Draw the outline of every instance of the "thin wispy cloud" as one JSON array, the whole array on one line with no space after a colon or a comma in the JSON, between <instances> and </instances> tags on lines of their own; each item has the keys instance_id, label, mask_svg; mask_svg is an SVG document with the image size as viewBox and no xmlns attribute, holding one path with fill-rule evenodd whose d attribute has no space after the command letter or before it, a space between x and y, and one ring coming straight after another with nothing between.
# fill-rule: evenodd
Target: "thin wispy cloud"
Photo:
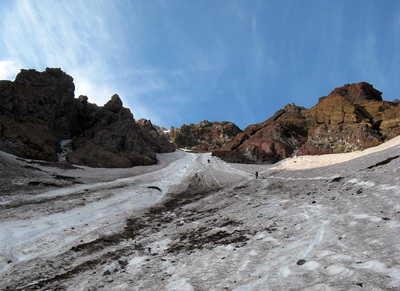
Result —
<instances>
[{"instance_id":1,"label":"thin wispy cloud","mask_svg":"<svg viewBox=\"0 0 400 291\"><path fill-rule=\"evenodd\" d=\"M266 63L265 60L265 45L263 39L259 36L257 26L257 19L253 18L251 23L252 29L252 35L253 47L252 52L255 71L258 76L266 66L271 64L271 62Z\"/></svg>"},{"instance_id":2,"label":"thin wispy cloud","mask_svg":"<svg viewBox=\"0 0 400 291\"><path fill-rule=\"evenodd\" d=\"M360 36L357 40L355 48L356 49L355 54L355 66L361 70L363 77L368 78L373 74L378 81L382 83L382 77L380 74L380 67L377 56L376 47L376 39L371 33L366 35Z\"/></svg>"},{"instance_id":3,"label":"thin wispy cloud","mask_svg":"<svg viewBox=\"0 0 400 291\"><path fill-rule=\"evenodd\" d=\"M0 61L0 80L14 80L14 79L16 75L20 70L22 65L17 61L13 60L3 60L5 61Z\"/></svg>"},{"instance_id":4,"label":"thin wispy cloud","mask_svg":"<svg viewBox=\"0 0 400 291\"><path fill-rule=\"evenodd\" d=\"M8 12L4 22L5 28L2 33L3 41L11 58L17 60L22 64L31 68L43 69L43 67L59 66L68 71L77 70L81 67L95 63L95 59L98 55L98 51L93 47L101 42L101 33L95 37L87 37L93 35L93 31L98 31L98 21L94 20L98 17L92 17L90 12L92 7L80 8L79 2L70 2L75 4L64 6L67 2L45 1L17 1L12 9ZM78 19L84 19L78 24Z\"/></svg>"}]
</instances>

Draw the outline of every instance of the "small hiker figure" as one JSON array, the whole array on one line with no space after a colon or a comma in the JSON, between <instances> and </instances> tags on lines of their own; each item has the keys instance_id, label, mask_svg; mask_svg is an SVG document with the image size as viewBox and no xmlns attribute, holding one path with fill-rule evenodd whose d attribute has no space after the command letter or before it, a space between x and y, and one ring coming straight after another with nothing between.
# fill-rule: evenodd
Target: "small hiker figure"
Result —
<instances>
[{"instance_id":1,"label":"small hiker figure","mask_svg":"<svg viewBox=\"0 0 400 291\"><path fill-rule=\"evenodd\" d=\"M209 164L210 162L209 158L208 160L207 160Z\"/></svg>"},{"instance_id":2,"label":"small hiker figure","mask_svg":"<svg viewBox=\"0 0 400 291\"><path fill-rule=\"evenodd\" d=\"M255 174L256 179L258 179L258 171L256 171Z\"/></svg>"}]
</instances>

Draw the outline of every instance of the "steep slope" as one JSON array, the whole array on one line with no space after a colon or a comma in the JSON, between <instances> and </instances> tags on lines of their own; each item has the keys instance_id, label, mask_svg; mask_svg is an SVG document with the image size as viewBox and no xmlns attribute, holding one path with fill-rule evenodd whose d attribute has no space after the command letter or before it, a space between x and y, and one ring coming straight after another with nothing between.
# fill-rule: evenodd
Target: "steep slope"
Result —
<instances>
[{"instance_id":1,"label":"steep slope","mask_svg":"<svg viewBox=\"0 0 400 291\"><path fill-rule=\"evenodd\" d=\"M288 105L283 109L278 111L273 117L262 123L249 126L230 143L218 150L214 150L212 154L230 162L261 163L273 163L293 155L314 155L355 151L376 146L400 134L400 109L395 102L383 101L380 92L367 83L362 82L355 84L349 84L335 89L326 97L322 97L317 105L308 110L294 105Z\"/></svg>"},{"instance_id":2,"label":"steep slope","mask_svg":"<svg viewBox=\"0 0 400 291\"><path fill-rule=\"evenodd\" d=\"M30 174L43 181L54 181L53 175L69 177L73 184L64 183L64 187L46 186L32 186L29 191L11 191L1 197L0 228L0 290L365 290L398 290L400 286L400 267L398 263L400 248L400 178L398 174L400 167L400 136L384 144L362 151L333 155L292 157L273 165L228 164L207 154L196 154L179 151L160 155L160 163L156 165L123 169L62 169L31 162L0 152L0 167L18 171L19 175L2 176L6 171L0 171L0 180L20 187ZM259 179L254 178L254 170L260 171Z\"/></svg>"},{"instance_id":3,"label":"steep slope","mask_svg":"<svg viewBox=\"0 0 400 291\"><path fill-rule=\"evenodd\" d=\"M158 136L137 125L129 109L124 108L118 95L114 95L104 107L89 103L87 96L80 96L78 99L74 98L74 86L72 77L58 69L48 68L43 72L38 72L34 70L21 70L14 82L8 81L0 81L0 150L8 152L22 157L50 161L57 161L62 151L61 145L67 140L72 144L72 152L65 156L68 162L95 167L129 167L138 165L156 164L156 153L169 152L174 150L174 146L169 143L165 137Z\"/></svg>"},{"instance_id":4,"label":"steep slope","mask_svg":"<svg viewBox=\"0 0 400 291\"><path fill-rule=\"evenodd\" d=\"M221 148L222 147L233 139L233 137L242 131L241 129L231 122L210 122L206 120L198 124L182 125L180 129L172 128L168 133L173 144L174 144L179 148L184 148L196 152L206 152Z\"/></svg>"}]
</instances>

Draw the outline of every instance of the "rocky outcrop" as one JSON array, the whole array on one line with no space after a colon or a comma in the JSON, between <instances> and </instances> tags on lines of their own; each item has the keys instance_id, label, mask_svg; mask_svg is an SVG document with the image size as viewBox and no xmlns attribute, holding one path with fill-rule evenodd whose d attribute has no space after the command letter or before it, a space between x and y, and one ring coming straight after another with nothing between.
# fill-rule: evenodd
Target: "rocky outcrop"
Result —
<instances>
[{"instance_id":1,"label":"rocky outcrop","mask_svg":"<svg viewBox=\"0 0 400 291\"><path fill-rule=\"evenodd\" d=\"M118 95L113 95L110 101L97 110L94 120L94 124L73 141L73 152L67 155L67 159L70 163L87 165L93 167L130 167L136 165L148 165L156 163L156 152L164 152L162 148L151 145L158 145L156 141L151 140L148 133L143 130L134 120L130 110L122 106L122 102Z\"/></svg>"},{"instance_id":2,"label":"rocky outcrop","mask_svg":"<svg viewBox=\"0 0 400 291\"><path fill-rule=\"evenodd\" d=\"M212 155L217 156L229 162L262 163L273 163L288 157L307 140L307 127L305 115L307 111L304 107L299 107L293 104L289 104L277 112L269 119L262 123L248 126L244 131L236 136L231 142L221 149L213 151Z\"/></svg>"},{"instance_id":3,"label":"rocky outcrop","mask_svg":"<svg viewBox=\"0 0 400 291\"><path fill-rule=\"evenodd\" d=\"M14 82L6 81L0 81L0 96L1 100L0 107L0 149L22 157L53 161L57 160L57 154L60 150L59 141L63 139L68 139L80 133L83 129L79 121L79 107L74 99L74 86L72 78L58 69L48 69L44 72L40 73L34 70L22 70L17 76Z\"/></svg>"},{"instance_id":4,"label":"rocky outcrop","mask_svg":"<svg viewBox=\"0 0 400 291\"><path fill-rule=\"evenodd\" d=\"M297 153L299 155L312 154L310 155L333 153L349 152L363 149L379 145L386 140L398 135L400 127L400 108L395 106L393 102L382 101L381 92L373 88L373 86L364 82L348 85L335 89L326 97L320 98L320 102L309 110L307 114L307 121L309 128L308 140Z\"/></svg>"},{"instance_id":5,"label":"rocky outcrop","mask_svg":"<svg viewBox=\"0 0 400 291\"><path fill-rule=\"evenodd\" d=\"M382 92L377 90L370 84L366 82L358 82L360 83L349 84L345 84L344 86L336 88L332 91L330 95L335 95L342 96L352 104L359 104L372 101L382 101Z\"/></svg>"},{"instance_id":6,"label":"rocky outcrop","mask_svg":"<svg viewBox=\"0 0 400 291\"><path fill-rule=\"evenodd\" d=\"M172 152L177 148L169 141L169 137L165 129L155 125L154 126L150 120L141 119L137 121L138 125L142 128L143 133L145 134L143 137L146 141L149 146L156 152Z\"/></svg>"},{"instance_id":7,"label":"rocky outcrop","mask_svg":"<svg viewBox=\"0 0 400 291\"><path fill-rule=\"evenodd\" d=\"M362 82L355 84L348 84L333 90L328 96L320 98L317 105L308 110L302 107L298 107L293 104L286 106L265 122L247 127L243 133L235 137L233 141L219 150L214 150L213 155L218 156L227 161L234 162L259 163L272 163L291 156L295 154L300 155L313 155L355 151L375 146L400 134L400 109L395 102L382 101L382 93L369 84Z\"/></svg>"},{"instance_id":8,"label":"rocky outcrop","mask_svg":"<svg viewBox=\"0 0 400 291\"><path fill-rule=\"evenodd\" d=\"M241 129L231 122L210 122L206 120L198 124L182 125L180 129L174 128L172 127L169 133L170 138L173 144L177 147L186 149L195 152L208 152L220 148L232 140L232 138L242 131Z\"/></svg>"},{"instance_id":9,"label":"rocky outcrop","mask_svg":"<svg viewBox=\"0 0 400 291\"><path fill-rule=\"evenodd\" d=\"M88 102L87 96L80 96L74 99L74 88L73 79L59 69L47 68L45 72L38 72L34 70L21 70L14 82L0 80L0 149L21 157L50 161L57 161L61 152L60 143L64 140L72 139L72 152L68 154L66 158L68 162L95 167L129 167L137 165L146 165L156 163L156 152L174 151L174 146L168 142L166 138L156 136L136 123L129 109L124 108L121 99L115 94L103 108Z\"/></svg>"}]
</instances>

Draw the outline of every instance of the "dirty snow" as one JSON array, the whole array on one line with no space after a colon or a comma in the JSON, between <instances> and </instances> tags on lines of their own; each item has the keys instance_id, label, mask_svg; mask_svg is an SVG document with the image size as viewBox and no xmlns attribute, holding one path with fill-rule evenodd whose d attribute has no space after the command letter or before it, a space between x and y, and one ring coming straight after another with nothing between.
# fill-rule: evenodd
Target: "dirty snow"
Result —
<instances>
[{"instance_id":1,"label":"dirty snow","mask_svg":"<svg viewBox=\"0 0 400 291\"><path fill-rule=\"evenodd\" d=\"M0 209L0 290L268 290L400 290L400 136L378 147L354 153L317 156L304 156L291 158L274 165L253 165L229 164L207 154L197 154L180 151L160 155L158 165L128 169L95 169L84 167L69 168L62 164L49 164L22 159L0 152ZM259 179L255 179L254 171L259 171Z\"/></svg>"}]
</instances>

